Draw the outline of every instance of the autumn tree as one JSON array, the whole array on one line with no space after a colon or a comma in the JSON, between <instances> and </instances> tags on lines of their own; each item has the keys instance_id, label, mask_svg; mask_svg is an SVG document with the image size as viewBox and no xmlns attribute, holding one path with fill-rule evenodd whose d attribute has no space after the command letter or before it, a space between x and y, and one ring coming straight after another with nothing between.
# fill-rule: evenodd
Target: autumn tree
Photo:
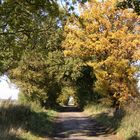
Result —
<instances>
[{"instance_id":1,"label":"autumn tree","mask_svg":"<svg viewBox=\"0 0 140 140\"><path fill-rule=\"evenodd\" d=\"M136 95L136 81L134 75L137 69L133 63L140 59L140 46L139 39L140 39L138 23L139 23L139 17L133 11L129 9L124 10L116 8L116 1L108 0L104 2L99 2L92 0L85 6L81 7L81 14L78 20L73 16L69 19L65 27L65 40L62 46L65 50L64 51L65 56L80 57L84 59L89 66L93 67L97 81L95 84L95 90L104 97L108 99L115 105L119 105L127 100L131 97Z\"/></svg>"}]
</instances>

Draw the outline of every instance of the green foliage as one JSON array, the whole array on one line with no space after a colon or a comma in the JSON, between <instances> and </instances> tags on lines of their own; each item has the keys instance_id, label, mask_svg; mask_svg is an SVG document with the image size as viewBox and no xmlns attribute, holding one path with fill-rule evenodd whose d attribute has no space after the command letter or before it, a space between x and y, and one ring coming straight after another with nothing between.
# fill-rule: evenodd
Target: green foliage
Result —
<instances>
[{"instance_id":1,"label":"green foliage","mask_svg":"<svg viewBox=\"0 0 140 140\"><path fill-rule=\"evenodd\" d=\"M21 89L24 93L26 93L28 97L30 97L31 100L38 100L43 103L44 102L48 99L50 99L49 96L53 96L52 91L56 94L58 89L58 93L59 92L59 88L57 83L59 80L58 74L59 72L59 63L61 67L60 60L57 56L58 56L62 57L56 53L54 54L56 55L51 55L56 57L58 58L54 60L53 57L51 61L50 52L47 57L47 55L42 56L42 54L40 53L34 53L34 55L30 53L30 56L29 54L25 55L26 58L21 61L20 65L15 69L12 72L11 70L11 74L17 84ZM53 102L51 99L50 102ZM56 60L57 62L54 61ZM28 59L27 57L28 55ZM24 76L23 74L24 72ZM33 57L30 57L31 56Z\"/></svg>"},{"instance_id":2,"label":"green foliage","mask_svg":"<svg viewBox=\"0 0 140 140\"><path fill-rule=\"evenodd\" d=\"M85 65L83 60L79 58L67 57L64 58L65 64L63 70L64 68L64 80L67 81L72 81L70 82L75 81L84 74L82 72L82 67Z\"/></svg>"},{"instance_id":3,"label":"green foliage","mask_svg":"<svg viewBox=\"0 0 140 140\"><path fill-rule=\"evenodd\" d=\"M47 15L42 15L44 19L41 20L41 19L37 17L35 24L36 24L37 20L39 22L37 26L38 30L33 29L33 32L29 32L29 38L28 36L24 37L26 38L25 43L27 44L22 44L23 46L22 54L20 57L16 66L8 71L8 72L10 76L13 80L21 89L24 93L28 94L29 97L33 100L38 100L41 102L45 102L48 97L47 93L48 93L55 84L58 79L57 78L57 73L59 73L59 69L63 63L63 55L59 48L61 43L62 37L62 33L61 28L59 28L57 21L57 19ZM23 43L23 39L19 40L20 43ZM56 80L51 80L54 79Z\"/></svg>"},{"instance_id":4,"label":"green foliage","mask_svg":"<svg viewBox=\"0 0 140 140\"><path fill-rule=\"evenodd\" d=\"M25 104L29 103L30 100L27 95L21 92L19 92L18 97L18 102L21 104Z\"/></svg>"},{"instance_id":5,"label":"green foliage","mask_svg":"<svg viewBox=\"0 0 140 140\"><path fill-rule=\"evenodd\" d=\"M134 11L138 14L140 14L140 1L138 0L124 0L120 2L118 0L117 7L124 9L130 8L134 9Z\"/></svg>"},{"instance_id":6,"label":"green foliage","mask_svg":"<svg viewBox=\"0 0 140 140\"><path fill-rule=\"evenodd\" d=\"M3 72L7 71L10 69L17 67L18 63L20 60L24 51L30 51L27 49L32 49L39 45L38 44L42 43L42 46L47 41L49 40L45 40L43 36L47 35L48 39L54 35L55 36L55 32L54 30L52 31L52 25L56 30L57 23L58 23L60 19L56 17L60 16L62 19L61 14L61 12L59 12L59 7L57 3L53 1L39 0L40 1L35 0L31 1L25 1L19 0L21 1L4 0L0 5L0 13L1 17L0 22L0 48L1 52L0 55L1 60L0 63L0 71ZM50 31L54 32L54 34L50 34ZM53 41L48 43L49 44L53 43Z\"/></svg>"},{"instance_id":7,"label":"green foliage","mask_svg":"<svg viewBox=\"0 0 140 140\"><path fill-rule=\"evenodd\" d=\"M38 100L47 107L52 106L56 104L56 100L61 93L61 88L64 86L69 85L74 86L78 78L84 74L81 72L81 68L83 64L82 60L78 59L69 58L65 58L62 52L58 50L54 51L48 51L48 53L44 54L44 52L38 52L37 53L35 49L31 52L29 52L25 54L25 58L23 57L19 64L17 68L10 71L11 78L13 78L16 83L26 95L31 100L37 101Z\"/></svg>"}]
</instances>

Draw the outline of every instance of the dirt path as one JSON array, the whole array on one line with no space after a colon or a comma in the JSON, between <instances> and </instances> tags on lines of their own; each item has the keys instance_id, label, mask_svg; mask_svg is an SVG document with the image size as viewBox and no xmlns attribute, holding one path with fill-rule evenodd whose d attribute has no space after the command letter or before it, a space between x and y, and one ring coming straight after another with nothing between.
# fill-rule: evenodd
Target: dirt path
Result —
<instances>
[{"instance_id":1,"label":"dirt path","mask_svg":"<svg viewBox=\"0 0 140 140\"><path fill-rule=\"evenodd\" d=\"M110 129L108 128L106 128L97 123L95 120L91 120L87 115L82 112L81 112L75 108L70 107L66 107L68 108L65 108L59 113L56 124L56 128L55 135L53 139L56 140L120 140L122 139L118 139L115 135L113 135Z\"/></svg>"}]
</instances>

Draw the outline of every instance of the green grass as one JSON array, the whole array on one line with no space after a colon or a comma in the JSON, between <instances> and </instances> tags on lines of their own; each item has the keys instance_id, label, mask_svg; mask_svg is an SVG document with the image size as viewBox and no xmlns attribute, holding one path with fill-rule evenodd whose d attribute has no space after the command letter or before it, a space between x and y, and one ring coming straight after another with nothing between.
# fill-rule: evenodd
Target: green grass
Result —
<instances>
[{"instance_id":1,"label":"green grass","mask_svg":"<svg viewBox=\"0 0 140 140\"><path fill-rule=\"evenodd\" d=\"M134 103L132 103L126 106L122 109L116 112L115 109L105 106L101 104L91 104L85 107L85 112L89 114L91 118L92 118L97 121L97 122L110 129L111 130L110 133L114 133L119 137L124 138L124 140L140 140L140 102L139 104L138 101Z\"/></svg>"},{"instance_id":2,"label":"green grass","mask_svg":"<svg viewBox=\"0 0 140 140\"><path fill-rule=\"evenodd\" d=\"M126 113L127 112L123 119L123 122L122 120L121 126L118 131L118 135L120 135L124 136L126 140L140 140L140 103L136 102L137 103L132 103L128 106L125 109Z\"/></svg>"},{"instance_id":3,"label":"green grass","mask_svg":"<svg viewBox=\"0 0 140 140\"><path fill-rule=\"evenodd\" d=\"M12 101L1 101L0 104L0 139L3 140L46 140L46 137L51 135L53 131L53 121L55 114L55 112L51 110L46 110L44 109L40 106L34 103L33 103L29 105L20 104L11 102Z\"/></svg>"}]
</instances>

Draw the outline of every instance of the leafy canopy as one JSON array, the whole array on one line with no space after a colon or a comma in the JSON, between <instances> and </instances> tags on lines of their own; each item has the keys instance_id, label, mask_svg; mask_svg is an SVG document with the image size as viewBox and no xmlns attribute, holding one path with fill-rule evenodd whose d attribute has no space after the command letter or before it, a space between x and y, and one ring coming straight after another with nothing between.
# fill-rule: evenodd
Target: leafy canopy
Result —
<instances>
[{"instance_id":1,"label":"leafy canopy","mask_svg":"<svg viewBox=\"0 0 140 140\"><path fill-rule=\"evenodd\" d=\"M65 49L63 53L67 56L80 57L86 60L87 64L93 67L96 75L97 81L95 85L95 90L103 96L109 98L115 104L119 104L127 100L132 96L136 95L134 74L137 70L133 63L140 59L140 36L138 28L139 24L139 17L132 11L128 9L125 10L116 8L116 1L109 0L101 3L93 0L88 3L81 11L80 20L73 17L69 18L65 27L65 41L63 41L62 47Z\"/></svg>"}]
</instances>

